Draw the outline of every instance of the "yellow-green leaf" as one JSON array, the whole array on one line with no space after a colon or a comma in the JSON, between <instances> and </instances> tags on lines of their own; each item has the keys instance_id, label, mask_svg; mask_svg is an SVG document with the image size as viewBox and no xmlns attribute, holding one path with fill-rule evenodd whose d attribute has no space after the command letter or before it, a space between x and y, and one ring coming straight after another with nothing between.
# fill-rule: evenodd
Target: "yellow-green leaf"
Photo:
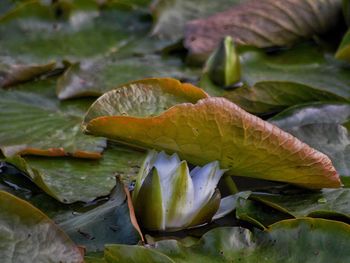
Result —
<instances>
[{"instance_id":1,"label":"yellow-green leaf","mask_svg":"<svg viewBox=\"0 0 350 263\"><path fill-rule=\"evenodd\" d=\"M84 130L88 133L113 139L120 142L146 148L153 148L170 152L177 152L181 158L198 165L202 165L212 161L218 160L222 168L228 169L229 174L234 175L286 182L310 188L339 187L340 183L339 177L329 158L273 125L266 122L246 112L234 104L223 98L208 98L200 99L198 88L185 84L169 85L177 83L168 79L148 80L150 79L125 85L109 92L100 97L90 108L84 121ZM153 89L158 91L157 96L169 101L154 109L155 101L147 99L150 93L155 96ZM173 94L178 98L182 98L182 102L168 95Z\"/></svg>"}]
</instances>

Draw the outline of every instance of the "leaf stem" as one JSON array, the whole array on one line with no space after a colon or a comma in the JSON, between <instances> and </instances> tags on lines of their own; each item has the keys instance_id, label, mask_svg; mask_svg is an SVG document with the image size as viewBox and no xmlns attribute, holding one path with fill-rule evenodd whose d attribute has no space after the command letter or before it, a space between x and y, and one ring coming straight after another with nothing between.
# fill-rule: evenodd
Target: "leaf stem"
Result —
<instances>
[{"instance_id":1,"label":"leaf stem","mask_svg":"<svg viewBox=\"0 0 350 263\"><path fill-rule=\"evenodd\" d=\"M232 177L233 176L228 175L224 175L224 179L223 177L226 187L227 185L228 191L229 189L230 194L235 194L239 192L239 191Z\"/></svg>"}]
</instances>

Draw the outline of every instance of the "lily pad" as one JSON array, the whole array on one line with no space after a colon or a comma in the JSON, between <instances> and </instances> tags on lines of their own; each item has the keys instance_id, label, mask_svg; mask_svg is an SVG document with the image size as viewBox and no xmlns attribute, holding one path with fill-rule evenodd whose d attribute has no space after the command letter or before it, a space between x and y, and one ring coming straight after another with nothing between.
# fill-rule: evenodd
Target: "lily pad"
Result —
<instances>
[{"instance_id":1,"label":"lily pad","mask_svg":"<svg viewBox=\"0 0 350 263\"><path fill-rule=\"evenodd\" d=\"M103 150L106 146L106 140L103 138L98 138L84 135L81 131L80 124L83 116L84 102L78 101L62 104L56 99L51 99L44 95L39 94L35 92L17 91L0 91L0 122L7 125L0 125L0 148L6 157L10 157L19 154L23 155L28 154L54 156L64 156L68 155L77 157L88 158L100 158ZM53 88L49 86L44 88Z\"/></svg>"},{"instance_id":2,"label":"lily pad","mask_svg":"<svg viewBox=\"0 0 350 263\"><path fill-rule=\"evenodd\" d=\"M74 97L91 96L99 96L108 91L126 82L138 79L154 77L172 77L182 79L190 79L197 75L193 69L185 68L181 59L173 57L164 57L158 54L144 55L133 55L132 53L126 58L117 52L114 56L104 57L93 61L85 60L78 64L71 65L58 82L57 87L57 94L60 99L66 99Z\"/></svg>"},{"instance_id":3,"label":"lily pad","mask_svg":"<svg viewBox=\"0 0 350 263\"><path fill-rule=\"evenodd\" d=\"M338 217L350 223L350 206L349 201L350 193L350 189L324 189L319 192L313 192L295 195L281 195L275 194L253 193L251 196L252 199L278 210L283 213L291 215L295 217L316 217L334 219Z\"/></svg>"},{"instance_id":4,"label":"lily pad","mask_svg":"<svg viewBox=\"0 0 350 263\"><path fill-rule=\"evenodd\" d=\"M119 176L125 181L129 182L134 179L146 155L146 153L115 146L106 150L100 160L90 160L66 158L35 157L34 156L23 158L17 156L6 160L24 172L42 189L47 193L56 199L64 203L71 203L79 201L88 202L93 201L95 198L109 195L115 184L115 177Z\"/></svg>"},{"instance_id":5,"label":"lily pad","mask_svg":"<svg viewBox=\"0 0 350 263\"><path fill-rule=\"evenodd\" d=\"M8 56L12 58L19 58L22 63L29 62L41 63L46 62L51 59L76 59L90 57L105 53L118 48L121 43L134 35L135 37L142 32L148 31L150 24L142 20L142 12L135 10L131 12L114 8L103 9L81 8L76 4L72 4L67 1L56 1L56 4L48 4L39 0L25 2L18 5L0 18L0 36L4 36L2 43L1 56Z\"/></svg>"},{"instance_id":6,"label":"lily pad","mask_svg":"<svg viewBox=\"0 0 350 263\"><path fill-rule=\"evenodd\" d=\"M131 222L128 205L126 201L126 195L123 188L124 187L120 181L117 181L116 187L113 191L108 201L92 210L69 219L61 223L60 226L70 237L76 243L83 246L87 249L87 252L96 251L103 251L104 245L108 243L121 244L130 244L128 245L136 244L141 239L139 234Z\"/></svg>"},{"instance_id":7,"label":"lily pad","mask_svg":"<svg viewBox=\"0 0 350 263\"><path fill-rule=\"evenodd\" d=\"M303 39L312 37L315 35L324 33L335 26L341 16L342 8L342 4L341 0L329 1L321 1L299 0L290 1L260 0L246 1L229 9L204 19L200 19L189 22L186 26L185 41L185 46L189 49L190 55L203 57L209 54L225 36L231 36L237 44L257 47L262 48L280 46L289 46Z\"/></svg>"},{"instance_id":8,"label":"lily pad","mask_svg":"<svg viewBox=\"0 0 350 263\"><path fill-rule=\"evenodd\" d=\"M296 262L316 262L320 263L333 262L346 262L350 260L349 243L347 242L350 236L350 227L345 223L321 219L306 219L299 219L285 220L272 225L264 231L255 230L253 233L247 229L236 227L229 227L217 228L207 233L195 244L191 246L186 246L175 240L170 240L160 241L155 244L155 249L137 246L107 245L105 252L105 260L108 262L116 262L116 260L128 262L147 262L142 259L152 260L148 262L266 262L272 263L277 262L295 263Z\"/></svg>"},{"instance_id":9,"label":"lily pad","mask_svg":"<svg viewBox=\"0 0 350 263\"><path fill-rule=\"evenodd\" d=\"M83 262L83 257L78 248L68 237L65 233L61 230L44 214L39 210L28 203L4 191L0 191L0 221L1 225L0 236L0 257L4 263L16 262L20 263L31 262Z\"/></svg>"},{"instance_id":10,"label":"lily pad","mask_svg":"<svg viewBox=\"0 0 350 263\"><path fill-rule=\"evenodd\" d=\"M10 66L6 64L4 65L0 65L0 76L1 74L0 83L0 88L4 88L18 84L24 82L34 79L43 75L55 69L57 63L53 62L46 64L40 64L18 65L14 65Z\"/></svg>"},{"instance_id":11,"label":"lily pad","mask_svg":"<svg viewBox=\"0 0 350 263\"><path fill-rule=\"evenodd\" d=\"M92 105L84 119L84 126L85 132L99 136L103 136L126 144L178 153L181 158L200 166L218 159L222 168L227 169L229 174L271 180L287 182L310 188L340 187L339 178L328 157L310 147L276 127L246 112L224 98L205 98L198 88L187 84L180 85L174 80L160 79L158 80L143 80L125 85L104 94ZM154 103L154 97L165 101L159 103Z\"/></svg>"},{"instance_id":12,"label":"lily pad","mask_svg":"<svg viewBox=\"0 0 350 263\"><path fill-rule=\"evenodd\" d=\"M242 198L237 199L236 215L237 219L243 220L248 222L261 229L265 229L268 226L274 223L287 219L293 218L294 217L284 211L280 211L271 206L265 204L261 202L256 202L258 201Z\"/></svg>"},{"instance_id":13,"label":"lily pad","mask_svg":"<svg viewBox=\"0 0 350 263\"><path fill-rule=\"evenodd\" d=\"M314 103L316 104L309 104L293 107L281 113L270 119L270 122L284 130L292 134L304 142L329 156L338 172L341 176L350 176L350 169L349 165L350 157L350 140L347 128L342 125L341 124L347 121L350 116L350 104Z\"/></svg>"}]
</instances>

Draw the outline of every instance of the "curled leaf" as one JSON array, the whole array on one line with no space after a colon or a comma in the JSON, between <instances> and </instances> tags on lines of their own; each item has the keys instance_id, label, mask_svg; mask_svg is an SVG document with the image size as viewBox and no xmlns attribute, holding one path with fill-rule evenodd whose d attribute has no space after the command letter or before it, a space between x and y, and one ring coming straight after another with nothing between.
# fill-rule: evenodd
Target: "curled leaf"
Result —
<instances>
[{"instance_id":1,"label":"curled leaf","mask_svg":"<svg viewBox=\"0 0 350 263\"><path fill-rule=\"evenodd\" d=\"M242 3L226 11L214 15L208 18L195 20L190 22L186 25L185 40L185 45L189 50L191 55L201 56L209 54L216 47L223 37L229 35L240 45L247 45L259 47L288 46L304 38L309 38L316 34L320 34L324 33L335 25L341 15L341 0L313 1L315 0L291 0L287 1L279 0L250 0Z\"/></svg>"},{"instance_id":2,"label":"curled leaf","mask_svg":"<svg viewBox=\"0 0 350 263\"><path fill-rule=\"evenodd\" d=\"M340 187L339 177L328 157L305 144L289 134L261 119L246 112L234 104L223 98L208 98L200 99L198 88L185 84L174 86L169 85L172 81L161 79L157 80L147 80L131 83L106 93L97 100L90 108L83 123L85 132L96 135L110 138L126 144L178 153L181 158L197 165L202 165L217 160L223 169L228 169L229 174L291 183L309 188ZM154 108L154 101L146 99L156 91L167 103L163 102L161 107ZM169 97L169 91L177 96ZM187 104L185 99L184 94L187 94ZM182 103L178 99L183 98Z\"/></svg>"}]
</instances>

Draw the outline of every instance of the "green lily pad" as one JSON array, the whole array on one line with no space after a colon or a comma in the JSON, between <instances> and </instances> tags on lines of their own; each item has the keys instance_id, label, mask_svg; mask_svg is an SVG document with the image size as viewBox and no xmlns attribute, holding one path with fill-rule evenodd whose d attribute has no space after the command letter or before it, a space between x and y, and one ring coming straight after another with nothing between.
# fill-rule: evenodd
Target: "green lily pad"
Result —
<instances>
[{"instance_id":1,"label":"green lily pad","mask_svg":"<svg viewBox=\"0 0 350 263\"><path fill-rule=\"evenodd\" d=\"M60 226L70 237L74 242L85 247L87 252L96 251L103 251L104 245L108 243L121 244L136 244L141 239L139 234L131 222L128 205L126 201L126 195L121 182L117 181L116 187L112 193L109 200L105 203L85 213L78 215L60 223Z\"/></svg>"},{"instance_id":2,"label":"green lily pad","mask_svg":"<svg viewBox=\"0 0 350 263\"><path fill-rule=\"evenodd\" d=\"M105 260L109 263L121 261L126 262L238 262L266 262L270 263L279 262L293 263L298 262L316 262L320 263L335 262L340 263L350 261L350 249L348 240L350 236L350 226L341 222L319 219L304 218L306 219L299 219L285 220L272 225L264 231L255 230L253 233L247 229L236 227L229 227L217 228L208 232L195 244L191 246L186 246L175 240L170 240L160 241L155 244L155 249L151 248L136 246L110 245L106 246L105 255ZM149 261L143 261L143 259L149 259Z\"/></svg>"},{"instance_id":3,"label":"green lily pad","mask_svg":"<svg viewBox=\"0 0 350 263\"><path fill-rule=\"evenodd\" d=\"M333 219L340 218L350 223L350 205L349 201L350 197L350 189L324 189L319 192L312 192L295 195L289 195L285 194L283 195L273 194L253 193L251 197L252 199L278 210L283 213L291 215L295 217L317 217Z\"/></svg>"},{"instance_id":4,"label":"green lily pad","mask_svg":"<svg viewBox=\"0 0 350 263\"><path fill-rule=\"evenodd\" d=\"M329 156L340 175L345 176L350 176L350 169L349 165L350 159L350 139L347 128L342 125L341 124L347 121L350 116L350 104L314 103L316 104L309 104L293 107L281 113L270 119L270 122L276 125L282 129L290 133L311 146Z\"/></svg>"},{"instance_id":5,"label":"green lily pad","mask_svg":"<svg viewBox=\"0 0 350 263\"><path fill-rule=\"evenodd\" d=\"M42 91L45 93L45 89L52 89L52 83L44 81L44 84L38 84L37 92L8 90L8 91L0 90L0 122L7 125L0 125L0 148L6 157L10 157L19 154L29 154L55 156L64 156L68 155L85 158L100 158L102 152L106 145L106 140L103 138L98 138L84 135L81 131L80 125L85 107L87 106L86 101L76 101L63 104L54 98L49 98L49 95L37 94Z\"/></svg>"},{"instance_id":6,"label":"green lily pad","mask_svg":"<svg viewBox=\"0 0 350 263\"><path fill-rule=\"evenodd\" d=\"M58 82L57 89L57 94L60 99L66 99L74 97L89 96L99 96L108 91L124 83L137 79L156 77L172 77L180 79L190 79L197 75L195 71L185 67L181 59L174 57L163 57L159 54L143 55L136 56L131 53L130 56L122 55L118 53L113 56L100 58L94 61L85 60L78 64L71 65Z\"/></svg>"},{"instance_id":7,"label":"green lily pad","mask_svg":"<svg viewBox=\"0 0 350 263\"><path fill-rule=\"evenodd\" d=\"M22 158L17 156L6 160L27 174L40 188L53 197L63 203L71 203L79 201L85 202L89 202L98 197L109 195L115 184L115 177L119 176L125 181L129 182L134 179L146 155L145 153L114 146L106 150L100 160L91 160L64 158L37 157L33 156Z\"/></svg>"},{"instance_id":8,"label":"green lily pad","mask_svg":"<svg viewBox=\"0 0 350 263\"><path fill-rule=\"evenodd\" d=\"M322 50L312 45L301 45L292 49L269 55L257 50L242 51L240 59L242 71L242 80L245 85L236 89L226 90L212 83L207 76L203 75L200 86L211 95L224 97L237 104L244 109L255 114L262 114L278 112L290 106L308 102L321 101L331 102L336 101L347 102L350 98L349 88L350 82L350 76L347 69L338 64L324 54Z\"/></svg>"},{"instance_id":9,"label":"green lily pad","mask_svg":"<svg viewBox=\"0 0 350 263\"><path fill-rule=\"evenodd\" d=\"M261 48L281 46L289 46L306 38L311 38L315 35L325 33L337 24L341 16L342 0L328 1L320 1L298 0L283 2L272 0L254 0L252 1L243 1L242 3L224 11L203 19L199 19L189 22L186 26L185 40L184 43L189 50L191 56L204 57L214 50L221 40L226 36L231 36L237 44L242 45L254 46Z\"/></svg>"},{"instance_id":10,"label":"green lily pad","mask_svg":"<svg viewBox=\"0 0 350 263\"><path fill-rule=\"evenodd\" d=\"M294 217L284 212L278 210L270 206L263 203L248 199L242 198L237 199L236 212L236 217L241 220L246 221L261 229L265 229L265 227L277 222L287 219L293 218Z\"/></svg>"},{"instance_id":11,"label":"green lily pad","mask_svg":"<svg viewBox=\"0 0 350 263\"><path fill-rule=\"evenodd\" d=\"M349 62L350 62L350 29L345 35L335 55L336 58L341 60L345 60Z\"/></svg>"},{"instance_id":12,"label":"green lily pad","mask_svg":"<svg viewBox=\"0 0 350 263\"><path fill-rule=\"evenodd\" d=\"M0 222L1 226L0 233L0 257L3 262L16 262L20 263L31 262L83 262L83 257L78 248L68 237L65 233L61 230L44 214L39 210L28 203L4 191L0 191Z\"/></svg>"},{"instance_id":13,"label":"green lily pad","mask_svg":"<svg viewBox=\"0 0 350 263\"><path fill-rule=\"evenodd\" d=\"M161 38L168 39L174 41L181 39L184 35L184 28L186 23L191 20L198 18L207 16L226 9L236 4L242 0L218 0L214 1L200 0L195 1L177 0L156 0L152 5L152 13L155 20L153 28L153 33Z\"/></svg>"},{"instance_id":14,"label":"green lily pad","mask_svg":"<svg viewBox=\"0 0 350 263\"><path fill-rule=\"evenodd\" d=\"M135 37L142 32L148 31L150 24L141 19L143 13L135 10L131 12L113 8L102 9L80 8L79 5L74 6L66 1L59 1L55 4L46 4L38 0L23 2L12 10L0 17L0 36L4 36L0 53L1 56L9 56L12 58L19 58L22 63L41 63L46 62L51 59L76 59L90 57L105 53L118 48L121 43L134 35Z\"/></svg>"}]
</instances>

